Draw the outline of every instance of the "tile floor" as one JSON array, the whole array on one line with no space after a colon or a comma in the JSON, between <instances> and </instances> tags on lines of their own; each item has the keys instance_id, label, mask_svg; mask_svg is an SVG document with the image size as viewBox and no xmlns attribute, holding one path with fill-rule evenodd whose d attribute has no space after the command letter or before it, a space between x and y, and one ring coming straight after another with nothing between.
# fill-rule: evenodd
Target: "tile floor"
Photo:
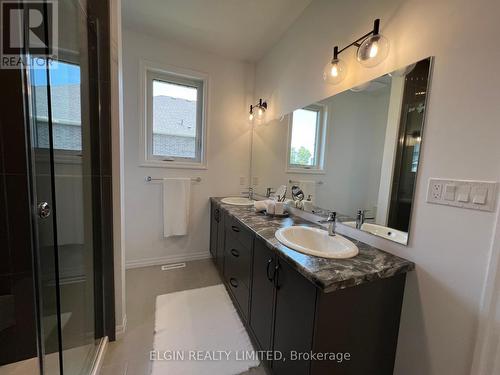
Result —
<instances>
[{"instance_id":1,"label":"tile floor","mask_svg":"<svg viewBox=\"0 0 500 375\"><path fill-rule=\"evenodd\" d=\"M222 282L215 267L210 259L188 262L185 268L163 271L157 266L132 269L126 271L126 295L127 329L122 338L109 344L101 371L101 375L149 375L151 370L151 363L149 359L149 353L152 349L155 311L155 304L156 296L173 292L214 285ZM243 375L265 375L263 368L256 368Z\"/></svg>"}]
</instances>

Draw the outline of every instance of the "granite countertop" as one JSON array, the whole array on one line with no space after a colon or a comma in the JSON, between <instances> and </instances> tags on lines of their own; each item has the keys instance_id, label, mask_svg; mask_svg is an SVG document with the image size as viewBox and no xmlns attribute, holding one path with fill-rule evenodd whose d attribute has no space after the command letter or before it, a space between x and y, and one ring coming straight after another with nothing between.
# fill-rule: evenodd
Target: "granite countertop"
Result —
<instances>
[{"instance_id":1,"label":"granite countertop","mask_svg":"<svg viewBox=\"0 0 500 375\"><path fill-rule=\"evenodd\" d=\"M356 244L359 249L359 254L353 258L345 259L331 259L312 256L295 251L281 244L275 237L275 233L278 229L289 226L298 225L323 228L317 224L293 215L285 218L278 218L270 217L260 213L256 213L253 207L231 205L221 203L221 198L211 198L212 202L216 203L230 215L234 217L267 243L268 247L284 258L305 277L325 292L331 292L336 290L358 285L367 282L409 272L415 268L414 263L378 249L357 240L344 236Z\"/></svg>"}]
</instances>

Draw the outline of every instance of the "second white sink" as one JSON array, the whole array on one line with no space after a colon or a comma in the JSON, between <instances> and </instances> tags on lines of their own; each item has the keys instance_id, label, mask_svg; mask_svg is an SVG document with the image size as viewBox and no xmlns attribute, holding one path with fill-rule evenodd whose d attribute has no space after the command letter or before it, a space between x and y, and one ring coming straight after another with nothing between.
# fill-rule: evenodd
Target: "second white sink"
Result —
<instances>
[{"instance_id":1,"label":"second white sink","mask_svg":"<svg viewBox=\"0 0 500 375\"><path fill-rule=\"evenodd\" d=\"M408 240L408 234L405 232L379 225L370 223L363 223L361 230L366 231L370 233L384 238L389 239L402 244L407 244ZM351 227L356 228L356 221L348 221L350 222L345 222L341 223Z\"/></svg>"},{"instance_id":2,"label":"second white sink","mask_svg":"<svg viewBox=\"0 0 500 375\"><path fill-rule=\"evenodd\" d=\"M282 244L295 250L303 253L326 258L342 259L354 257L359 253L359 249L354 243L339 235L329 236L327 231L321 229L301 226L293 226L280 229L274 235Z\"/></svg>"},{"instance_id":3,"label":"second white sink","mask_svg":"<svg viewBox=\"0 0 500 375\"><path fill-rule=\"evenodd\" d=\"M226 197L221 200L222 203L240 206L251 206L254 204L254 200L251 200L247 198L243 197Z\"/></svg>"}]
</instances>

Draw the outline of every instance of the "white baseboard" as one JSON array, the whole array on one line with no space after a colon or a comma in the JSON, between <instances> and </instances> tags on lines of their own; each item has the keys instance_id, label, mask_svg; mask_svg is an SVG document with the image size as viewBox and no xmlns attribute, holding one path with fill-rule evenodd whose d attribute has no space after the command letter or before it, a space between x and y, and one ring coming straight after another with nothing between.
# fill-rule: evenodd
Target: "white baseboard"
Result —
<instances>
[{"instance_id":1,"label":"white baseboard","mask_svg":"<svg viewBox=\"0 0 500 375\"><path fill-rule=\"evenodd\" d=\"M210 258L210 252L203 252L184 254L179 254L156 258L150 258L135 260L126 261L125 268L128 269L159 265L177 262L181 262L197 260Z\"/></svg>"},{"instance_id":2,"label":"white baseboard","mask_svg":"<svg viewBox=\"0 0 500 375\"><path fill-rule=\"evenodd\" d=\"M127 321L127 317L128 316L124 315L122 322L120 325L116 325L115 330L116 340L121 339L125 333L126 331Z\"/></svg>"},{"instance_id":3,"label":"white baseboard","mask_svg":"<svg viewBox=\"0 0 500 375\"><path fill-rule=\"evenodd\" d=\"M99 345L98 352L96 358L94 362L91 370L90 375L99 375L103 364L106 351L108 342L108 338L106 335L101 341Z\"/></svg>"}]
</instances>

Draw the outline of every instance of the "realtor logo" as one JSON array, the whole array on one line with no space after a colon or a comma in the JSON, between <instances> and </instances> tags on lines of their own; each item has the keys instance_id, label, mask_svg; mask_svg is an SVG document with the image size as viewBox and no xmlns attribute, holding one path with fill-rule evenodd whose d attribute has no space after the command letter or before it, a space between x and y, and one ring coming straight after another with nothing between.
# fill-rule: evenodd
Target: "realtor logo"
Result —
<instances>
[{"instance_id":1,"label":"realtor logo","mask_svg":"<svg viewBox=\"0 0 500 375\"><path fill-rule=\"evenodd\" d=\"M38 0L18 2L18 1L1 0L1 18L2 36L0 40L1 45L0 56L0 64L2 68L19 68L24 65L37 66L45 66L45 59L54 59L57 51L58 24L57 13L57 0Z\"/></svg>"}]
</instances>

